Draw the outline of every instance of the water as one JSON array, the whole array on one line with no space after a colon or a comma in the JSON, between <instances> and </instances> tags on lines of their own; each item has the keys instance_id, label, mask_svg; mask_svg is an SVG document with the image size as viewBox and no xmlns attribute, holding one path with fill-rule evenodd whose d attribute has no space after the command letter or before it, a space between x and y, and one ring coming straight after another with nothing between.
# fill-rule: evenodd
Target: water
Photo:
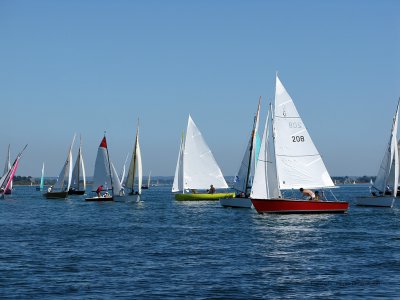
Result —
<instances>
[{"instance_id":1,"label":"water","mask_svg":"<svg viewBox=\"0 0 400 300\"><path fill-rule=\"evenodd\" d=\"M32 187L16 187L12 196L0 201L0 298L5 299L192 299L220 299L301 298L310 297L331 299L336 298L397 297L400 289L400 208L363 208L354 206L354 196L368 193L368 186L353 185L336 189L335 194L341 199L348 199L351 203L350 212L344 215L258 215L255 210L221 208L218 202L178 202L173 199L168 186L145 190L141 202L89 203L78 196L65 200L46 200Z\"/></svg>"}]
</instances>

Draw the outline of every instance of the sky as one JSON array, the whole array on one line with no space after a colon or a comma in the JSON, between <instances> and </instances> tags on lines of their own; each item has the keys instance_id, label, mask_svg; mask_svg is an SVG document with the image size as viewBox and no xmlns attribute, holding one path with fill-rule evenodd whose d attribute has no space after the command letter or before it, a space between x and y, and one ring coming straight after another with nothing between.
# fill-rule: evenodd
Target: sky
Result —
<instances>
[{"instance_id":1,"label":"sky","mask_svg":"<svg viewBox=\"0 0 400 300\"><path fill-rule=\"evenodd\" d=\"M331 176L350 176L376 175L389 137L392 120L400 93L400 0L274 1L205 0L201 1L101 1L43 1L0 0L0 93L2 136L0 143L0 168L9 144L13 158L26 143L28 147L22 158L17 176L39 176L44 161L46 176L57 176L63 165L74 134L81 135L87 175L92 176L98 146L106 130L111 159L120 171L127 154L132 152L138 118L140 123L140 138L144 175L167 176L174 174L182 130L186 129L189 113L202 133L225 176L234 175L238 170L251 128L259 97L262 97L261 123L265 120L268 102L273 100L276 71L292 98ZM74 157L78 151L75 142Z\"/></svg>"}]
</instances>

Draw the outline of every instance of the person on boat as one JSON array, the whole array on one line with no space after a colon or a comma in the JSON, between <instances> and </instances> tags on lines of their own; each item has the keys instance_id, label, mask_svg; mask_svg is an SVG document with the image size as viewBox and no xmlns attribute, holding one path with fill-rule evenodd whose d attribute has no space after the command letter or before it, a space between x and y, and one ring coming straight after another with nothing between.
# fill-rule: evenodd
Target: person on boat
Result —
<instances>
[{"instance_id":1,"label":"person on boat","mask_svg":"<svg viewBox=\"0 0 400 300\"><path fill-rule=\"evenodd\" d=\"M389 185L387 185L385 191L385 195L391 195L392 193L392 192Z\"/></svg>"},{"instance_id":2,"label":"person on boat","mask_svg":"<svg viewBox=\"0 0 400 300\"><path fill-rule=\"evenodd\" d=\"M315 196L314 200L317 201L321 200L320 199L319 191L315 191Z\"/></svg>"},{"instance_id":3,"label":"person on boat","mask_svg":"<svg viewBox=\"0 0 400 300\"><path fill-rule=\"evenodd\" d=\"M215 189L215 188L211 183L210 188L208 191L209 194L214 194L216 190Z\"/></svg>"},{"instance_id":4,"label":"person on boat","mask_svg":"<svg viewBox=\"0 0 400 300\"><path fill-rule=\"evenodd\" d=\"M53 185L52 187L51 185L48 189L49 194L52 190Z\"/></svg>"},{"instance_id":5,"label":"person on boat","mask_svg":"<svg viewBox=\"0 0 400 300\"><path fill-rule=\"evenodd\" d=\"M107 192L102 196L105 198L109 197L111 195Z\"/></svg>"},{"instance_id":6,"label":"person on boat","mask_svg":"<svg viewBox=\"0 0 400 300\"><path fill-rule=\"evenodd\" d=\"M301 189L299 189L303 196L303 198L307 199L308 200L314 200L315 198L315 193L308 189L299 188Z\"/></svg>"},{"instance_id":7,"label":"person on boat","mask_svg":"<svg viewBox=\"0 0 400 300\"><path fill-rule=\"evenodd\" d=\"M197 190L195 189L191 189L191 193L194 194L198 193L197 192Z\"/></svg>"},{"instance_id":8,"label":"person on boat","mask_svg":"<svg viewBox=\"0 0 400 300\"><path fill-rule=\"evenodd\" d=\"M101 198L99 197L101 197L101 192L103 188L103 185L99 185L96 190L97 197Z\"/></svg>"}]
</instances>

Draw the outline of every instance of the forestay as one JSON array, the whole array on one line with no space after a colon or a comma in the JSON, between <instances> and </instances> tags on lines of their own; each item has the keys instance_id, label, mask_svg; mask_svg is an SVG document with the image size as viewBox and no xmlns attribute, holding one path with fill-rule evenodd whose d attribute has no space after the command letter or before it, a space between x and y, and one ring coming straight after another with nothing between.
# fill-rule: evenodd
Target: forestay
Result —
<instances>
[{"instance_id":1,"label":"forestay","mask_svg":"<svg viewBox=\"0 0 400 300\"><path fill-rule=\"evenodd\" d=\"M275 150L277 167L281 189L315 188L322 187L332 187L334 184L322 160L321 156L315 146L291 98L285 89L277 75L276 77L275 109L274 116Z\"/></svg>"}]
</instances>

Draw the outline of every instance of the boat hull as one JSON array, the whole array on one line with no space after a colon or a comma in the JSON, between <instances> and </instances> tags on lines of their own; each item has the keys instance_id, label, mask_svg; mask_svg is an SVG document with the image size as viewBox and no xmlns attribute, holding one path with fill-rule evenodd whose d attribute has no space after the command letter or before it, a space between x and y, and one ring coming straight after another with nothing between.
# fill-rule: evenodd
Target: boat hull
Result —
<instances>
[{"instance_id":1,"label":"boat hull","mask_svg":"<svg viewBox=\"0 0 400 300\"><path fill-rule=\"evenodd\" d=\"M358 206L362 206L381 207L393 207L395 200L395 198L393 197L375 197L372 196L368 197L360 197L356 199L356 205Z\"/></svg>"},{"instance_id":2,"label":"boat hull","mask_svg":"<svg viewBox=\"0 0 400 300\"><path fill-rule=\"evenodd\" d=\"M193 194L187 193L189 194L175 194L175 199L179 201L216 201L222 198L231 198L235 197L235 193L216 193L212 194L204 193L197 193Z\"/></svg>"},{"instance_id":3,"label":"boat hull","mask_svg":"<svg viewBox=\"0 0 400 300\"><path fill-rule=\"evenodd\" d=\"M85 191L75 190L69 190L68 193L70 195L84 195L85 193Z\"/></svg>"},{"instance_id":4,"label":"boat hull","mask_svg":"<svg viewBox=\"0 0 400 300\"><path fill-rule=\"evenodd\" d=\"M68 192L48 192L44 193L44 196L48 199L63 199L67 198L68 194Z\"/></svg>"},{"instance_id":5,"label":"boat hull","mask_svg":"<svg viewBox=\"0 0 400 300\"><path fill-rule=\"evenodd\" d=\"M219 199L220 203L223 207L242 208L252 208L253 206L253 205L250 198L244 198L236 197L234 198L223 198Z\"/></svg>"},{"instance_id":6,"label":"boat hull","mask_svg":"<svg viewBox=\"0 0 400 300\"><path fill-rule=\"evenodd\" d=\"M279 199L251 199L254 206L258 213L300 213L304 214L309 213L344 213L348 210L349 204L348 202L330 201L313 201L297 199Z\"/></svg>"},{"instance_id":7,"label":"boat hull","mask_svg":"<svg viewBox=\"0 0 400 300\"><path fill-rule=\"evenodd\" d=\"M97 197L91 197L85 198L85 201L96 201L101 202L110 201L114 201L114 198L110 196L111 197L99 197L95 196Z\"/></svg>"}]
</instances>

